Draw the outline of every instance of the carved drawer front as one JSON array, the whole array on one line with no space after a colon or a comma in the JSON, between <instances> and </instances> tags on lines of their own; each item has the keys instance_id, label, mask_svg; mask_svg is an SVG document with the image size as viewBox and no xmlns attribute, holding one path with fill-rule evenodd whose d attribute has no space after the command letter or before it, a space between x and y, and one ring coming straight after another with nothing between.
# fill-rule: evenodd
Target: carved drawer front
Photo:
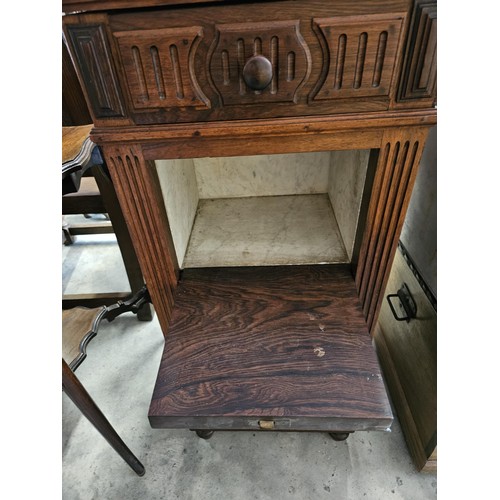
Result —
<instances>
[{"instance_id":1,"label":"carved drawer front","mask_svg":"<svg viewBox=\"0 0 500 500\"><path fill-rule=\"evenodd\" d=\"M183 107L197 107L206 108L210 107L210 102L201 89L198 83L195 71L195 58L196 50L203 36L203 30L200 26L191 27L119 32L113 33L117 40L126 77L126 81L132 104L135 109Z\"/></svg>"},{"instance_id":2,"label":"carved drawer front","mask_svg":"<svg viewBox=\"0 0 500 500\"><path fill-rule=\"evenodd\" d=\"M388 95L390 90L403 20L401 16L382 17L378 16L354 16L339 18L318 18L313 20L313 28L319 37L324 55L324 64L321 77L312 94L314 100L324 100L342 98L378 96Z\"/></svg>"},{"instance_id":3,"label":"carved drawer front","mask_svg":"<svg viewBox=\"0 0 500 500\"><path fill-rule=\"evenodd\" d=\"M246 104L256 104L270 102L295 102L303 85L309 76L311 68L311 55L299 29L299 21L292 20L257 23L245 23L216 25L216 38L210 58L210 73L213 83L221 98L223 105ZM259 85L258 79L262 77L261 70L267 71ZM247 82L253 78L258 81L254 84ZM252 60L256 61L257 66L251 67Z\"/></svg>"},{"instance_id":4,"label":"carved drawer front","mask_svg":"<svg viewBox=\"0 0 500 500\"><path fill-rule=\"evenodd\" d=\"M395 71L397 55L402 52L402 28L407 15L398 0L394 0L394 10L378 14L370 1L362 1L353 16L348 3L307 0L303 2L263 2L258 10L252 5L243 2L197 7L154 9L110 14L105 32L110 38L110 62L116 72L117 88L122 96L127 117L136 124L181 123L319 115L387 110L396 91Z\"/></svg>"}]
</instances>

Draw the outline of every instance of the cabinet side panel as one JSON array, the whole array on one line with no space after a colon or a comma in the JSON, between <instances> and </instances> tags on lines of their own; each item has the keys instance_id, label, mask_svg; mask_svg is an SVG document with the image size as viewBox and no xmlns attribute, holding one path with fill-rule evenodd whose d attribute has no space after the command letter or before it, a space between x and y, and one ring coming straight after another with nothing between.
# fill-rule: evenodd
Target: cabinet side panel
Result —
<instances>
[{"instance_id":1,"label":"cabinet side panel","mask_svg":"<svg viewBox=\"0 0 500 500\"><path fill-rule=\"evenodd\" d=\"M157 160L155 163L171 231L178 262L181 267L183 262L194 221L199 200L197 183L193 160L187 159L185 160Z\"/></svg>"},{"instance_id":2,"label":"cabinet side panel","mask_svg":"<svg viewBox=\"0 0 500 500\"><path fill-rule=\"evenodd\" d=\"M415 318L408 322L395 320L387 300L383 300L378 320L374 328L374 339L389 388L410 451L418 468L430 467L429 460L436 446L437 430L437 314L423 289L399 249L396 254L384 295L393 294L405 283L415 302L417 312Z\"/></svg>"},{"instance_id":3,"label":"cabinet side panel","mask_svg":"<svg viewBox=\"0 0 500 500\"><path fill-rule=\"evenodd\" d=\"M401 240L410 255L423 279L434 295L437 296L437 173L437 127L433 127L430 131L428 140L424 149L419 169L401 236Z\"/></svg>"},{"instance_id":4,"label":"cabinet side panel","mask_svg":"<svg viewBox=\"0 0 500 500\"><path fill-rule=\"evenodd\" d=\"M437 426L437 315L433 307L404 258L402 252L398 250L395 257L384 295L396 294L401 285L405 283L415 302L417 310L416 318L408 322L404 321L396 321L390 308L387 300L383 300L378 321L383 332L389 353L392 359L400 381L405 391L405 398L411 412L421 442L424 448L434 439ZM431 448L437 444L433 442Z\"/></svg>"},{"instance_id":5,"label":"cabinet side panel","mask_svg":"<svg viewBox=\"0 0 500 500\"><path fill-rule=\"evenodd\" d=\"M367 170L369 150L354 150L352 151L333 151L331 155L329 185L328 193L339 227L349 259L352 259L354 242Z\"/></svg>"}]
</instances>

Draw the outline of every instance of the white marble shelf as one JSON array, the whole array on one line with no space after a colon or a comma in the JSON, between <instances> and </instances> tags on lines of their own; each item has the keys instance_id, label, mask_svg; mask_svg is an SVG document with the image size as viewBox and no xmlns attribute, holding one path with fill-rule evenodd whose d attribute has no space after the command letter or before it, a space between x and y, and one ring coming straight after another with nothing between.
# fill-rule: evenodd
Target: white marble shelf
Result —
<instances>
[{"instance_id":1,"label":"white marble shelf","mask_svg":"<svg viewBox=\"0 0 500 500\"><path fill-rule=\"evenodd\" d=\"M205 267L218 267L315 264L324 263L344 263L349 261L331 204L327 194L272 196L217 199L200 199L190 239L182 267L186 268Z\"/></svg>"}]
</instances>

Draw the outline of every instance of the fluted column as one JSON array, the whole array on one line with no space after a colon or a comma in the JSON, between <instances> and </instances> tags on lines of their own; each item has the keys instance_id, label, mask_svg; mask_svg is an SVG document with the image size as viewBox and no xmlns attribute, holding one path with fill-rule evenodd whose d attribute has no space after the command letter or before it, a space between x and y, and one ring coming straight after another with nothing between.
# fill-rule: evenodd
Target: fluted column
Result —
<instances>
[{"instance_id":1,"label":"fluted column","mask_svg":"<svg viewBox=\"0 0 500 500\"><path fill-rule=\"evenodd\" d=\"M173 305L173 292L176 286L178 277L178 265L167 217L154 162L144 159L140 145L135 144L125 145L106 145L102 147L105 159L112 178L123 213L131 234L142 272L163 332L166 335Z\"/></svg>"},{"instance_id":2,"label":"fluted column","mask_svg":"<svg viewBox=\"0 0 500 500\"><path fill-rule=\"evenodd\" d=\"M376 321L404 221L422 152L428 132L428 128L394 128L384 133L374 179L365 228L359 255L355 279L364 314L370 330Z\"/></svg>"}]
</instances>

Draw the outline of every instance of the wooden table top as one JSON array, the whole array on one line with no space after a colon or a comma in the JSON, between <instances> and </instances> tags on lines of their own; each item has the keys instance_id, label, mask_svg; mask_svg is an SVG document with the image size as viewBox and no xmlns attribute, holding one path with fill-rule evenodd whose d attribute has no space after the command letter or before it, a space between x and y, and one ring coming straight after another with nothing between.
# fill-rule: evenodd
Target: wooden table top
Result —
<instances>
[{"instance_id":1,"label":"wooden table top","mask_svg":"<svg viewBox=\"0 0 500 500\"><path fill-rule=\"evenodd\" d=\"M168 334L149 413L150 422L153 427L184 427L183 422L231 417L238 428L237 420L256 417L306 419L302 426L315 427L311 419L329 419L337 421L343 430L381 429L390 426L392 416L378 362L359 303L349 265L299 266L195 269L184 270L176 293L173 317ZM292 421L290 428L297 427Z\"/></svg>"},{"instance_id":2,"label":"wooden table top","mask_svg":"<svg viewBox=\"0 0 500 500\"><path fill-rule=\"evenodd\" d=\"M91 125L62 127L62 164L69 162L77 157L81 150L86 139L88 138L93 126L91 123Z\"/></svg>"},{"instance_id":3,"label":"wooden table top","mask_svg":"<svg viewBox=\"0 0 500 500\"><path fill-rule=\"evenodd\" d=\"M62 0L62 12L66 13L79 12L83 11L85 12L132 8L143 8L167 6L174 6L190 4L201 4L209 2L218 3L224 3L232 0L145 0Z\"/></svg>"}]
</instances>

